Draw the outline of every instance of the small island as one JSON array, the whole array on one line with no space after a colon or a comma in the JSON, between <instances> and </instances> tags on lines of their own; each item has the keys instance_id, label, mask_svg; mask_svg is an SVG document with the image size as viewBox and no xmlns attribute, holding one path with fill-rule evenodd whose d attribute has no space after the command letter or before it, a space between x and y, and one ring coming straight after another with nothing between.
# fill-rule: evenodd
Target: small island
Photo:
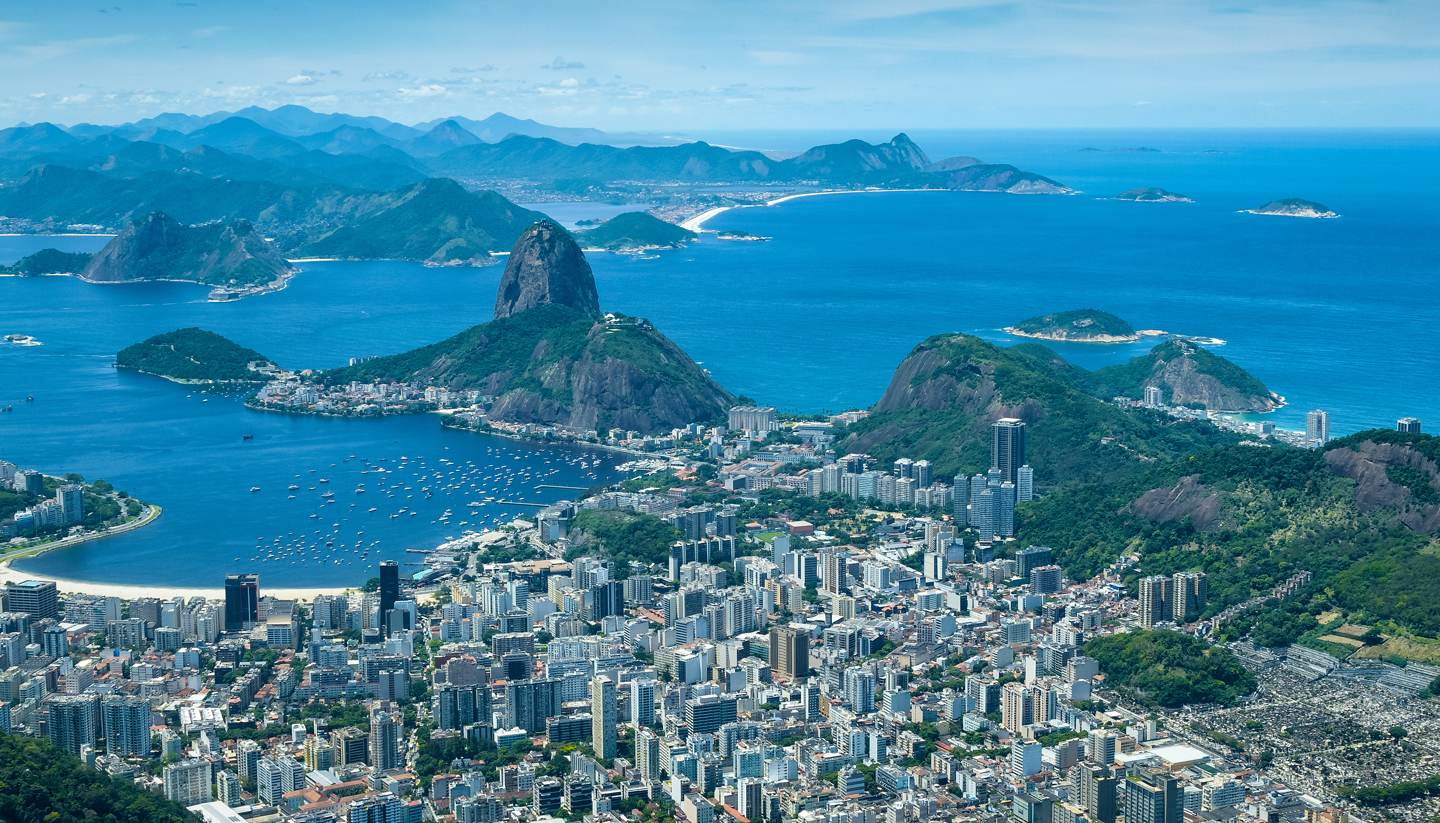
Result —
<instances>
[{"instance_id":1,"label":"small island","mask_svg":"<svg viewBox=\"0 0 1440 823\"><path fill-rule=\"evenodd\" d=\"M269 359L255 351L237 344L218 334L198 328L190 327L158 335L123 349L116 356L115 366L186 384L262 383L270 380L278 369Z\"/></svg>"},{"instance_id":2,"label":"small island","mask_svg":"<svg viewBox=\"0 0 1440 823\"><path fill-rule=\"evenodd\" d=\"M696 233L658 218L646 212L628 212L616 216L595 227L579 233L577 239L587 248L611 251L639 251L678 248L692 241L697 237Z\"/></svg>"},{"instance_id":3,"label":"small island","mask_svg":"<svg viewBox=\"0 0 1440 823\"><path fill-rule=\"evenodd\" d=\"M1242 213L1270 216L1317 219L1331 219L1340 217L1339 213L1318 202L1295 198L1286 198L1269 202L1257 208L1242 210Z\"/></svg>"},{"instance_id":4,"label":"small island","mask_svg":"<svg viewBox=\"0 0 1440 823\"><path fill-rule=\"evenodd\" d=\"M1120 193L1109 199L1133 202L1160 203L1194 203L1193 199L1185 195L1173 192L1157 187L1143 187L1131 189Z\"/></svg>"},{"instance_id":5,"label":"small island","mask_svg":"<svg viewBox=\"0 0 1440 823\"><path fill-rule=\"evenodd\" d=\"M35 276L57 274L77 274L84 271L92 256L88 253L78 253L66 252L51 248L46 248L27 256L8 266L0 266L0 274L16 276Z\"/></svg>"},{"instance_id":6,"label":"small island","mask_svg":"<svg viewBox=\"0 0 1440 823\"><path fill-rule=\"evenodd\" d=\"M1080 309L1041 315L1004 328L1005 332L1014 336L1058 342L1105 343L1135 342L1141 335L1129 323L1115 315L1095 309Z\"/></svg>"},{"instance_id":7,"label":"small island","mask_svg":"<svg viewBox=\"0 0 1440 823\"><path fill-rule=\"evenodd\" d=\"M748 242L764 242L770 240L770 237L737 230L720 231L715 237L720 240Z\"/></svg>"}]
</instances>

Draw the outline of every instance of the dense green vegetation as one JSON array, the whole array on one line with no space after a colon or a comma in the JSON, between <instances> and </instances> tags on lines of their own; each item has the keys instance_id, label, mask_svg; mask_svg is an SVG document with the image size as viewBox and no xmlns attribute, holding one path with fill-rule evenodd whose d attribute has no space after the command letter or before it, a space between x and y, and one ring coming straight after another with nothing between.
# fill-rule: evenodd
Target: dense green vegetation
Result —
<instances>
[{"instance_id":1,"label":"dense green vegetation","mask_svg":"<svg viewBox=\"0 0 1440 823\"><path fill-rule=\"evenodd\" d=\"M1151 707L1175 708L1189 704L1215 703L1228 705L1253 692L1256 685L1254 678L1224 646L1211 646L1200 640L1179 632L1163 630L1152 630L1113 634L1096 638L1085 644L1083 653L1096 659L1105 677L1106 685Z\"/></svg>"},{"instance_id":2,"label":"dense green vegetation","mask_svg":"<svg viewBox=\"0 0 1440 823\"><path fill-rule=\"evenodd\" d=\"M46 248L27 256L8 266L0 266L0 274L36 275L57 273L74 274L82 272L91 258L91 254L67 252Z\"/></svg>"},{"instance_id":3,"label":"dense green vegetation","mask_svg":"<svg viewBox=\"0 0 1440 823\"><path fill-rule=\"evenodd\" d=\"M1076 341L1082 341L1105 337L1134 338L1135 330L1128 322L1111 313L1095 309L1077 309L1032 317L1014 324L1011 328L1023 334Z\"/></svg>"},{"instance_id":4,"label":"dense green vegetation","mask_svg":"<svg viewBox=\"0 0 1440 823\"><path fill-rule=\"evenodd\" d=\"M291 266L271 243L247 220L185 225L163 212L156 211L129 224L99 252L92 257L83 273L87 279L103 282L129 282L147 280L183 280L212 285L239 286L257 286L271 283L291 272Z\"/></svg>"},{"instance_id":5,"label":"dense green vegetation","mask_svg":"<svg viewBox=\"0 0 1440 823\"><path fill-rule=\"evenodd\" d=\"M87 529L98 529L118 524L123 518L137 516L142 510L141 502L131 499L124 491L112 496L115 490L107 481L101 480L85 486L83 493L84 503L84 517L78 525ZM32 507L44 500L53 499L59 486L64 483L85 483L84 478L78 474L70 473L63 478L45 477L42 491L38 494L27 494L8 489L0 489L0 522L12 517L19 511ZM56 532L70 528L76 524L51 529Z\"/></svg>"},{"instance_id":6,"label":"dense green vegetation","mask_svg":"<svg viewBox=\"0 0 1440 823\"><path fill-rule=\"evenodd\" d=\"M526 387L542 393L555 393L546 387L539 373L560 362L577 358L584 351L594 320L579 311L558 305L542 305L515 315L475 326L448 339L396 355L376 358L325 373L327 379L337 383L410 380L459 389L484 387L494 378L508 378L508 387Z\"/></svg>"},{"instance_id":7,"label":"dense green vegetation","mask_svg":"<svg viewBox=\"0 0 1440 823\"><path fill-rule=\"evenodd\" d=\"M682 351L645 321L626 318L599 322L581 311L548 303L471 328L443 341L402 353L327 372L324 379L335 382L393 380L478 390L497 396L511 395L498 406L513 409L528 422L586 423L601 430L614 426L650 431L721 416L732 398ZM570 419L577 412L594 417L581 422Z\"/></svg>"},{"instance_id":8,"label":"dense green vegetation","mask_svg":"<svg viewBox=\"0 0 1440 823\"><path fill-rule=\"evenodd\" d=\"M680 538L680 533L669 523L652 515L610 510L584 510L577 515L572 525L572 539L575 543L567 554L567 559L594 553L597 549L611 560L617 578L628 577L630 562L637 562L648 565L663 565L668 562L670 545Z\"/></svg>"},{"instance_id":9,"label":"dense green vegetation","mask_svg":"<svg viewBox=\"0 0 1440 823\"><path fill-rule=\"evenodd\" d=\"M327 256L349 258L394 258L446 263L488 258L490 251L508 250L523 230L544 215L520 207L493 191L470 192L451 179L429 179L395 192L357 196L350 206L353 211L344 225L299 247L298 254L306 256Z\"/></svg>"},{"instance_id":10,"label":"dense green vegetation","mask_svg":"<svg viewBox=\"0 0 1440 823\"><path fill-rule=\"evenodd\" d=\"M196 381L264 381L265 376L248 368L251 362L268 363L268 358L256 351L239 345L215 333L195 327L189 327L155 336L121 350L116 357L117 366L177 380Z\"/></svg>"},{"instance_id":11,"label":"dense green vegetation","mask_svg":"<svg viewBox=\"0 0 1440 823\"><path fill-rule=\"evenodd\" d=\"M1388 619L1428 636L1440 634L1440 615L1432 606L1440 597L1440 558L1427 548L1431 540L1399 524L1388 510L1363 511L1356 500L1353 481L1334 475L1321 452L1277 446L1272 448L1233 446L1206 450L1118 473L1110 481L1067 485L1019 511L1020 529L1027 542L1052 546L1069 574L1088 578L1125 552L1138 553L1142 559L1134 574L1166 574L1184 570L1204 570L1209 578L1209 613L1264 593L1303 569L1315 575L1313 584L1295 600L1307 617L1285 613L1248 617L1265 643L1279 645L1314 627L1313 615L1325 607L1345 609L1357 623ZM1147 517L1133 505L1145 490L1171 488L1182 477L1195 477L1203 493L1217 496L1220 513L1218 523L1200 529L1188 518ZM1433 436L1375 432L1376 441L1408 444L1422 452L1435 448ZM1347 447L1371 436L1369 432L1332 443L1331 449Z\"/></svg>"},{"instance_id":12,"label":"dense green vegetation","mask_svg":"<svg viewBox=\"0 0 1440 823\"><path fill-rule=\"evenodd\" d=\"M1213 385L1238 401L1248 400L1252 406L1263 406L1271 398L1271 392L1260 380L1230 361L1192 342L1172 339L1155 346L1150 352L1122 363L1100 369L1089 375L1090 391L1098 397L1107 398L1119 396L1140 399L1146 386L1155 385L1161 388L1164 402L1179 405L1204 405L1192 402L1190 395L1199 394L1203 386L1177 387L1166 377L1166 365L1177 360L1188 360L1197 375L1210 379ZM1242 407L1237 401L1235 408Z\"/></svg>"},{"instance_id":13,"label":"dense green vegetation","mask_svg":"<svg viewBox=\"0 0 1440 823\"><path fill-rule=\"evenodd\" d=\"M578 237L583 246L610 249L657 247L676 247L695 239L697 235L693 232L658 218L646 212L628 212L616 216L596 227L580 233Z\"/></svg>"},{"instance_id":14,"label":"dense green vegetation","mask_svg":"<svg viewBox=\"0 0 1440 823\"><path fill-rule=\"evenodd\" d=\"M1238 441L1239 437L1210 426L1199 426L1144 410L1128 410L1110 404L1091 393L1091 375L1065 361L1044 345L1032 343L1003 348L966 335L935 336L921 343L901 365L874 413L851 427L844 448L870 453L885 463L902 456L930 460L939 476L986 470L989 464L990 422L1001 416L1017 416L1027 421L1027 456L1042 481L1070 483L1113 478L1147 462Z\"/></svg>"},{"instance_id":15,"label":"dense green vegetation","mask_svg":"<svg viewBox=\"0 0 1440 823\"><path fill-rule=\"evenodd\" d=\"M48 741L0 733L0 819L9 823L61 823L65 821L90 821L102 823L185 823L194 819L184 807L138 788L128 781L113 779L102 773L85 767L81 760L52 746Z\"/></svg>"},{"instance_id":16,"label":"dense green vegetation","mask_svg":"<svg viewBox=\"0 0 1440 823\"><path fill-rule=\"evenodd\" d=\"M1259 630L1261 641L1275 644L1311 631L1321 609L1341 609L1355 622L1393 621L1403 628L1432 637L1440 632L1440 552L1409 526L1423 525L1430 510L1418 511L1437 482L1430 463L1440 462L1440 438L1389 431L1367 432L1331 442L1325 451L1295 448L1100 400L1140 385L1161 359L1187 356L1187 373L1211 372L1207 391L1266 392L1260 383L1220 357L1188 343L1171 341L1145 357L1098 373L1085 373L1036 343L1002 348L962 334L927 339L906 358L871 415L850 428L839 448L869 453L883 463L901 457L930 459L938 476L981 471L989 464L990 422L1004 415L1027 421L1027 452L1043 494L1017 510L1017 530L1024 544L1051 546L1070 577L1088 579L1125 554L1140 556L1129 582L1142 575L1198 570L1208 574L1210 597L1203 617L1271 590L1301 571L1310 571L1314 584L1292 598L1303 614L1247 617L1239 631ZM1358 496L1356 482L1339 472L1378 460L1401 468L1378 479L1366 475L1367 494ZM1381 500L1406 501L1399 489L1410 489L1405 521Z\"/></svg>"},{"instance_id":17,"label":"dense green vegetation","mask_svg":"<svg viewBox=\"0 0 1440 823\"><path fill-rule=\"evenodd\" d=\"M1340 787L1338 794L1367 806L1388 806L1424 797L1440 794L1440 774L1421 780L1405 781L1382 785L1368 786L1356 786L1348 785Z\"/></svg>"}]
</instances>

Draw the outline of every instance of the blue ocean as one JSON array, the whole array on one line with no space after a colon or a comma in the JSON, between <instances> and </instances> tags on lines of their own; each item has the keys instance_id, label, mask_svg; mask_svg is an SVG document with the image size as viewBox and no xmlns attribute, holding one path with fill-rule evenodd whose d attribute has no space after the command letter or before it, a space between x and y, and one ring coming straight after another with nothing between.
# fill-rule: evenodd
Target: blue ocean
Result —
<instances>
[{"instance_id":1,"label":"blue ocean","mask_svg":"<svg viewBox=\"0 0 1440 823\"><path fill-rule=\"evenodd\" d=\"M1087 307L1113 311L1136 326L1223 339L1216 351L1250 370L1288 400L1270 419L1297 428L1308 408L1327 408L1336 434L1385 425L1410 414L1440 427L1440 209L1432 195L1440 176L1440 143L1435 132L1075 132L911 132L933 158L963 154L1039 172L1082 191L1073 197L925 192L826 195L725 212L705 226L770 236L764 243L703 240L649 259L592 254L603 307L649 318L733 391L786 410L816 412L866 407L882 394L893 368L918 341L938 332L967 332L1010 345L1001 327L1043 311ZM0 457L45 470L102 478L166 508L162 519L143 530L17 563L24 570L70 578L215 586L227 571L254 570L292 585L341 585L362 582L375 561L480 525L532 513L533 507L494 502L469 508L479 496L538 503L574 494L563 489L618 478L616 455L443 431L431 416L367 421L291 417L247 411L237 399L116 371L109 365L117 349L150 335L191 324L213 329L292 367L338 365L351 356L391 353L430 342L489 318L500 269L436 269L396 262L306 264L285 292L224 304L205 303L205 289L181 284L94 286L66 278L0 279L0 332L34 335L41 347L0 346L0 421ZM1284 196L1317 200L1342 214L1336 221L1262 217L1238 212ZM716 134L714 142L790 151L838 137L834 134ZM1063 356L1091 369L1143 353L1141 345L1056 345ZM0 238L0 263L45 246L97 249L105 238ZM1136 186L1157 186L1195 198L1194 204L1128 203L1103 198ZM548 209L565 222L610 215L614 207L555 203ZM335 504L320 500L322 487L334 489Z\"/></svg>"}]
</instances>

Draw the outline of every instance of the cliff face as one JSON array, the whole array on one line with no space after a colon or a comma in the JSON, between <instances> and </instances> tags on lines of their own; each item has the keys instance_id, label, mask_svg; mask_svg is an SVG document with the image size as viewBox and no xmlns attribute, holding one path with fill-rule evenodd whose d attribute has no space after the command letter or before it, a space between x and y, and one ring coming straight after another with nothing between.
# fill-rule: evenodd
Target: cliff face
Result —
<instances>
[{"instance_id":1,"label":"cliff face","mask_svg":"<svg viewBox=\"0 0 1440 823\"><path fill-rule=\"evenodd\" d=\"M518 422L556 423L577 428L602 430L613 427L649 432L662 431L692 422L718 420L734 400L680 349L643 320L623 319L597 322L587 330L582 350L573 358L549 359L550 351L538 348L526 371L528 378L519 380L499 397L490 412L490 418Z\"/></svg>"},{"instance_id":2,"label":"cliff face","mask_svg":"<svg viewBox=\"0 0 1440 823\"><path fill-rule=\"evenodd\" d=\"M1151 377L1153 381L1169 389L1172 404L1203 407L1212 410L1264 412L1277 408L1279 403L1275 396L1253 379L1241 382L1233 380L1209 367L1207 357L1215 357L1192 343L1177 343L1174 356L1157 358Z\"/></svg>"},{"instance_id":3,"label":"cliff face","mask_svg":"<svg viewBox=\"0 0 1440 823\"><path fill-rule=\"evenodd\" d=\"M592 271L581 250L569 233L547 218L538 222L524 232L513 247L498 289L494 313L495 319L503 319L540 305L555 305L564 306L594 317L600 316L598 296Z\"/></svg>"},{"instance_id":4,"label":"cliff face","mask_svg":"<svg viewBox=\"0 0 1440 823\"><path fill-rule=\"evenodd\" d=\"M1400 522L1413 530L1432 535L1440 535L1440 465L1413 445L1401 442L1377 442L1373 440L1361 440L1326 451L1324 458L1327 466L1336 473L1355 481L1356 501L1363 511L1392 510Z\"/></svg>"},{"instance_id":5,"label":"cliff face","mask_svg":"<svg viewBox=\"0 0 1440 823\"><path fill-rule=\"evenodd\" d=\"M1141 398L1147 386L1160 387L1163 401L1171 405L1197 407L1213 411L1267 412L1279 407L1282 400L1258 379L1233 363L1188 340L1170 340L1154 347L1150 352L1127 362L1099 370L1092 377L1092 391L1103 399L1118 396Z\"/></svg>"},{"instance_id":6,"label":"cliff face","mask_svg":"<svg viewBox=\"0 0 1440 823\"><path fill-rule=\"evenodd\" d=\"M1118 470L1208 445L1233 440L1234 436L1208 426L1200 426L1147 414L1136 414L1092 395L1094 375L1072 365L1041 344L999 347L970 336L957 334L933 337L921 343L899 364L887 389L869 416L852 426L840 449L871 454L883 461L903 457L930 459L939 477L959 471L984 471L990 460L990 424L1001 417L1016 417L1027 423L1027 459L1039 475L1070 480L1103 479Z\"/></svg>"},{"instance_id":7,"label":"cliff face","mask_svg":"<svg viewBox=\"0 0 1440 823\"><path fill-rule=\"evenodd\" d=\"M247 221L232 221L193 226L184 225L162 212L154 212L128 226L89 261L81 276L96 282L123 282L153 280L186 280L211 285L256 286L273 282L292 272L290 265Z\"/></svg>"},{"instance_id":8,"label":"cliff face","mask_svg":"<svg viewBox=\"0 0 1440 823\"><path fill-rule=\"evenodd\" d=\"M1188 520L1197 531L1207 531L1219 521L1223 502L1219 494L1201 483L1198 475L1189 475L1181 478L1173 487L1151 489L1142 494L1127 507L1127 511L1152 522L1161 523L1177 522Z\"/></svg>"},{"instance_id":9,"label":"cliff face","mask_svg":"<svg viewBox=\"0 0 1440 823\"><path fill-rule=\"evenodd\" d=\"M592 271L573 238L559 226L547 220L530 227L517 242L499 286L494 319L433 345L327 373L334 382L392 380L461 389L474 389L495 398L487 415L497 421L561 425L602 431L614 427L652 433L687 424L720 420L734 399L677 346L644 320L613 315L601 317Z\"/></svg>"}]
</instances>

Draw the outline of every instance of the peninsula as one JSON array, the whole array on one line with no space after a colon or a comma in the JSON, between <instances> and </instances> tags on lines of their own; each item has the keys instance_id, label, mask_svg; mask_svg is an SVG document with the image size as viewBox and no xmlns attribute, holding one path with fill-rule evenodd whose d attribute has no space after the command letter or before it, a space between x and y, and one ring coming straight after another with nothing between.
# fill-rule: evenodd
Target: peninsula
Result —
<instances>
[{"instance_id":1,"label":"peninsula","mask_svg":"<svg viewBox=\"0 0 1440 823\"><path fill-rule=\"evenodd\" d=\"M226 383L267 381L249 402L256 409L342 416L369 416L446 410L448 424L465 427L524 426L551 427L571 434L619 429L651 434L694 423L721 420L734 399L685 353L646 320L602 311L591 269L574 237L553 221L543 220L526 230L512 249L496 295L494 318L430 346L318 373L280 371L262 355L211 332L193 328L164 333L119 352L115 364L180 382Z\"/></svg>"},{"instance_id":2,"label":"peninsula","mask_svg":"<svg viewBox=\"0 0 1440 823\"><path fill-rule=\"evenodd\" d=\"M198 225L184 225L164 212L156 211L131 223L88 262L80 276L87 281L102 283L122 283L148 281L182 281L210 285L238 295L282 288L295 270L248 220L223 221ZM231 296L212 293L212 297Z\"/></svg>"},{"instance_id":3,"label":"peninsula","mask_svg":"<svg viewBox=\"0 0 1440 823\"><path fill-rule=\"evenodd\" d=\"M1105 343L1135 342L1141 335L1126 321L1113 314L1095 309L1078 309L1036 316L1004 328L1005 332L1014 336L1058 342Z\"/></svg>"},{"instance_id":4,"label":"peninsula","mask_svg":"<svg viewBox=\"0 0 1440 823\"><path fill-rule=\"evenodd\" d=\"M1243 213L1270 216L1317 219L1331 219L1340 217L1339 213L1318 202L1296 198L1287 198L1268 202L1260 207L1242 210Z\"/></svg>"}]
</instances>

